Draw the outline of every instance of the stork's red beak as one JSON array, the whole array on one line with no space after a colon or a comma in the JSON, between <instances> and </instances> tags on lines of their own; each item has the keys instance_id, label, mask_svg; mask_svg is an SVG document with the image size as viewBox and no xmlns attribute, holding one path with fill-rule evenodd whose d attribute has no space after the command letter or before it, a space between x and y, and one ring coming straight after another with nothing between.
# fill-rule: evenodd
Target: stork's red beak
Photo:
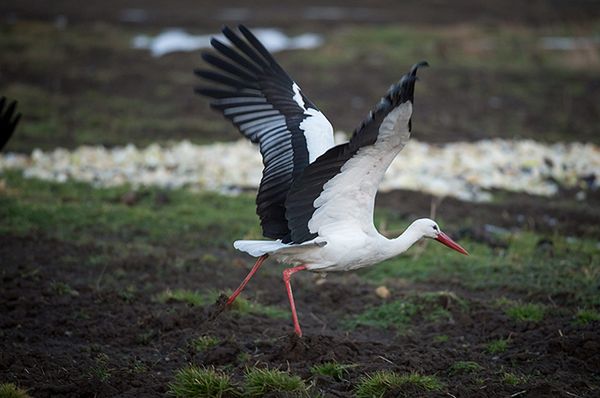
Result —
<instances>
[{"instance_id":1,"label":"stork's red beak","mask_svg":"<svg viewBox=\"0 0 600 398\"><path fill-rule=\"evenodd\" d=\"M469 253L463 248L449 237L449 236L442 232L441 231L435 239L448 247L461 253L465 255L469 255Z\"/></svg>"}]
</instances>

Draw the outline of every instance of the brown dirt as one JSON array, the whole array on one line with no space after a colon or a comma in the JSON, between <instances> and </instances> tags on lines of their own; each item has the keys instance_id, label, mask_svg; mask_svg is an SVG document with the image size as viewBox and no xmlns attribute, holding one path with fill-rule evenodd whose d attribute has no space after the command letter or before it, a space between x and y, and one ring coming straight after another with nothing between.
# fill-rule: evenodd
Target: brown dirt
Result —
<instances>
[{"instance_id":1,"label":"brown dirt","mask_svg":"<svg viewBox=\"0 0 600 398\"><path fill-rule=\"evenodd\" d=\"M256 364L287 369L307 379L311 379L310 366L329 360L358 365L341 381L320 377L312 379L325 396L350 397L358 378L365 373L381 369L437 375L445 384L443 391L424 396L461 396L506 397L525 389L528 397L590 395L600 370L600 334L596 324L575 328L570 317L553 313L540 323L516 323L468 292L459 293L470 304L467 313L448 305L453 320L444 322L416 321L406 335L398 335L395 331L363 327L353 330L344 329L341 320L379 302L373 287L353 274L328 276L325 285L317 285L311 275L298 275L293 282L305 338L299 339L293 335L289 320L225 312L215 319L210 318L211 307L193 307L180 303L158 303L151 297L167 288L179 287L188 289L231 288L237 285L247 271L246 259L221 254L219 265L198 263L188 269L174 272L169 260L172 252L163 256L133 255L96 265L85 265L88 258L101 252L100 248L92 246L78 247L40 236L3 236L0 242L3 287L0 293L0 380L16 381L36 397L64 397L163 396L175 370L189 363L224 366L240 380L245 366ZM249 285L245 294L263 303L286 308L286 298L279 271L270 263ZM477 376L454 374L449 370L454 361L476 361L485 368ZM189 340L202 335L219 337L220 343L201 354L190 349ZM429 285L391 286L392 298L400 298L413 293L448 287ZM509 337L512 341L505 353L493 355L484 352L489 339ZM509 370L530 377L525 384L512 386L501 381L502 372ZM78 291L72 294L58 288L59 281ZM447 342L436 342L434 338L442 333L450 337Z\"/></svg>"}]
</instances>

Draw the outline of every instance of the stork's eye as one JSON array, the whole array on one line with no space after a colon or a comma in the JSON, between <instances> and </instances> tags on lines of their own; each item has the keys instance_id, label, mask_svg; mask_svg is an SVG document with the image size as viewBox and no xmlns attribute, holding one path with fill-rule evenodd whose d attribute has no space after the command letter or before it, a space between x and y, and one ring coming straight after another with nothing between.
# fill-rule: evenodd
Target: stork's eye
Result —
<instances>
[{"instance_id":1,"label":"stork's eye","mask_svg":"<svg viewBox=\"0 0 600 398\"><path fill-rule=\"evenodd\" d=\"M438 227L435 225L434 224L433 228L435 231L439 231Z\"/></svg>"}]
</instances>

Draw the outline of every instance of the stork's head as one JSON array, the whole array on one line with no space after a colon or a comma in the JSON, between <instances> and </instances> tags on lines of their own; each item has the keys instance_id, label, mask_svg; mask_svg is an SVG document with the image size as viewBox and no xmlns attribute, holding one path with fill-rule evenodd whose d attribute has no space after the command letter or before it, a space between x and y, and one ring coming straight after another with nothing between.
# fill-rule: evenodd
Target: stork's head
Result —
<instances>
[{"instance_id":1,"label":"stork's head","mask_svg":"<svg viewBox=\"0 0 600 398\"><path fill-rule=\"evenodd\" d=\"M415 225L423 237L434 239L450 248L459 252L463 254L468 255L469 253L457 243L453 240L441 230L436 222L430 219L424 218L415 221Z\"/></svg>"}]
</instances>

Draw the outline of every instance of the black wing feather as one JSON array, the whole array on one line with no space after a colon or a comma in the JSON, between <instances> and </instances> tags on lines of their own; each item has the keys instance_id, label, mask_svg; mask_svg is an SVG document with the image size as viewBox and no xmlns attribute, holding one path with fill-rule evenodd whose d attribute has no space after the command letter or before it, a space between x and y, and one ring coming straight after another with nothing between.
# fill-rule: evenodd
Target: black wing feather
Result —
<instances>
[{"instance_id":1,"label":"black wing feather","mask_svg":"<svg viewBox=\"0 0 600 398\"><path fill-rule=\"evenodd\" d=\"M285 215L285 199L294 179L300 175L309 162L309 157L305 134L299 126L307 117L305 111L294 98L293 81L267 50L249 30L243 26L239 26L240 35L226 26L222 31L232 45L228 45L216 39L210 41L218 54L203 53L202 58L209 64L216 68L216 71L196 70L195 74L203 79L220 87L199 87L195 89L196 93L212 98L211 107L221 112L251 141L259 144L265 168L257 197L257 213L260 217L264 236L289 242L290 232ZM306 107L317 108L302 95Z\"/></svg>"},{"instance_id":2,"label":"black wing feather","mask_svg":"<svg viewBox=\"0 0 600 398\"><path fill-rule=\"evenodd\" d=\"M13 134L19 121L22 115L19 113L15 115L17 105L17 101L10 102L5 110L5 106L7 101L5 97L1 97L0 100L0 152L6 144Z\"/></svg>"}]
</instances>

